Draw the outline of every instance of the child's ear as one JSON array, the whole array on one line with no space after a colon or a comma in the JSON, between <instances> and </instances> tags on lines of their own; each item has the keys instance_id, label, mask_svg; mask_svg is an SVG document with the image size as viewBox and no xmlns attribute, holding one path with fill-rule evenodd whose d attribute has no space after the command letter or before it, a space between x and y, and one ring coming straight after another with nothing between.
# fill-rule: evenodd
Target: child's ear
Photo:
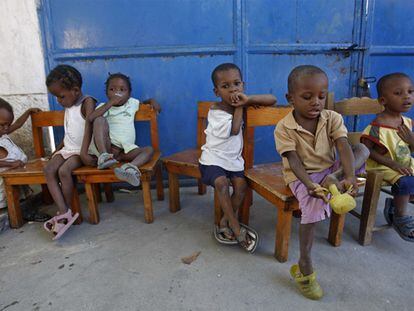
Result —
<instances>
[{"instance_id":1,"label":"child's ear","mask_svg":"<svg viewBox=\"0 0 414 311\"><path fill-rule=\"evenodd\" d=\"M217 98L218 97L219 97L218 91L216 87L213 89L213 91Z\"/></svg>"},{"instance_id":2,"label":"child's ear","mask_svg":"<svg viewBox=\"0 0 414 311\"><path fill-rule=\"evenodd\" d=\"M385 106L385 98L384 97L380 97L377 99L380 105Z\"/></svg>"},{"instance_id":3,"label":"child's ear","mask_svg":"<svg viewBox=\"0 0 414 311\"><path fill-rule=\"evenodd\" d=\"M78 94L79 92L80 94L80 88L77 86L76 86L72 88L73 91Z\"/></svg>"},{"instance_id":4,"label":"child's ear","mask_svg":"<svg viewBox=\"0 0 414 311\"><path fill-rule=\"evenodd\" d=\"M292 96L288 93L286 93L285 96L287 100L289 105L293 105L293 100Z\"/></svg>"}]
</instances>

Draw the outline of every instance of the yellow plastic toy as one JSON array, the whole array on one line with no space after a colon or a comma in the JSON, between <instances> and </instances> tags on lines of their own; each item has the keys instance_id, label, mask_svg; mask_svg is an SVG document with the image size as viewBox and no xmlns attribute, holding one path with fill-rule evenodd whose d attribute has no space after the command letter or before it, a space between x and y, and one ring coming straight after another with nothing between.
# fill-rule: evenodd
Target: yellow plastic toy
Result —
<instances>
[{"instance_id":1,"label":"yellow plastic toy","mask_svg":"<svg viewBox=\"0 0 414 311\"><path fill-rule=\"evenodd\" d=\"M331 193L331 197L328 202L335 213L340 214L344 214L348 212L356 207L356 202L354 198L349 193L352 189L352 185L348 190L348 191L344 193L340 193L335 184L331 184L329 187L329 190L320 186L315 184L316 185L315 192L317 193L326 192Z\"/></svg>"}]
</instances>

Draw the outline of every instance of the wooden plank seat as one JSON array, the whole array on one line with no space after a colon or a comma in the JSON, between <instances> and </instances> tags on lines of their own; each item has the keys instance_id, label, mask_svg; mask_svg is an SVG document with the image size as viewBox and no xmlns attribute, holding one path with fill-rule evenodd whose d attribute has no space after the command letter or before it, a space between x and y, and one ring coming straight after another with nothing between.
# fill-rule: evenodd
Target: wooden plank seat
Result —
<instances>
[{"instance_id":1,"label":"wooden plank seat","mask_svg":"<svg viewBox=\"0 0 414 311\"><path fill-rule=\"evenodd\" d=\"M162 179L161 153L159 149L159 141L157 119L157 112L147 105L140 105L140 109L136 112L135 121L142 122L150 122L150 128L151 144L155 152L149 162L139 167L141 174L141 182L144 205L144 216L145 222L150 223L154 221L150 184L153 176L156 176L156 182L157 200L164 200L164 193ZM74 170L74 174L78 181L85 184L85 190L88 201L88 207L90 218L90 222L95 224L99 223L99 210L98 212L99 195L97 195L96 186L101 183L106 184L110 183L121 182L115 175L113 169L109 169L99 170L95 167L85 166ZM121 162L118 166L122 165Z\"/></svg>"},{"instance_id":2,"label":"wooden plank seat","mask_svg":"<svg viewBox=\"0 0 414 311\"><path fill-rule=\"evenodd\" d=\"M3 178L7 201L10 226L13 228L20 228L24 223L19 202L19 186L24 185L29 185L38 184L42 185L42 198L45 203L49 204L53 202L46 185L46 180L43 171L43 169L47 162L43 157L45 156L45 150L43 142L43 135L42 128L49 126L63 126L64 115L63 111L48 111L46 112L39 112L31 115L33 140L36 158L31 160L22 168L10 169L1 173L0 176ZM80 207L78 194L75 187L71 207L74 212L78 212L80 216L76 222L78 224L82 222L82 217Z\"/></svg>"}]
</instances>

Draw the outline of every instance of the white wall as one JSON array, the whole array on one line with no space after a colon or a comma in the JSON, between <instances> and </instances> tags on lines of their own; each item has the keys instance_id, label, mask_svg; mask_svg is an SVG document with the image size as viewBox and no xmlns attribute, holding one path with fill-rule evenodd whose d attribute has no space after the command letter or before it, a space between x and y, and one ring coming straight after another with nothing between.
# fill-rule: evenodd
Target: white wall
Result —
<instances>
[{"instance_id":1,"label":"white wall","mask_svg":"<svg viewBox=\"0 0 414 311\"><path fill-rule=\"evenodd\" d=\"M47 111L49 107L47 100L47 91L45 85L45 71L39 23L36 10L36 0L0 0L0 97L6 100L13 106L15 117L19 117L24 111L30 107L37 107ZM32 137L30 126L30 121L28 121L23 128L11 135L13 139L29 156L33 156Z\"/></svg>"}]
</instances>

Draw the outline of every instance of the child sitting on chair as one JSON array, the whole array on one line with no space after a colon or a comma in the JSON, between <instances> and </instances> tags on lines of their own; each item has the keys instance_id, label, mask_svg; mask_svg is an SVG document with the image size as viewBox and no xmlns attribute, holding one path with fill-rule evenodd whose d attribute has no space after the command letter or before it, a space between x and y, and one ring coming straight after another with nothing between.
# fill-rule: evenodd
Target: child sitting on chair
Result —
<instances>
[{"instance_id":1,"label":"child sitting on chair","mask_svg":"<svg viewBox=\"0 0 414 311\"><path fill-rule=\"evenodd\" d=\"M138 147L135 143L135 114L139 109L139 100L131 97L131 93L132 89L129 77L121 73L116 73L109 76L105 84L108 101L97 106L96 110L89 116L89 121L93 123L93 140L89 148L89 153L97 157L97 165L98 169L103 169L108 168L119 162L128 162L119 167L115 168L114 172L118 179L125 181L136 187L140 184L140 172L138 168L149 161L153 153L153 149L151 146L143 147ZM142 102L148 104L157 111L160 111L160 105L153 99Z\"/></svg>"},{"instance_id":2,"label":"child sitting on chair","mask_svg":"<svg viewBox=\"0 0 414 311\"><path fill-rule=\"evenodd\" d=\"M91 132L91 128L88 117L95 107L96 101L92 96L82 94L82 77L79 71L74 67L67 65L59 65L52 70L48 75L46 81L46 85L50 93L55 96L58 102L65 109L64 118L64 139L45 166L44 171L48 188L51 195L59 210L57 215L44 224L44 229L54 234L53 240L60 238L75 221L80 216L76 211L73 215L71 208L72 201L75 184L72 173L77 168L83 165L80 156L83 150L87 150L90 142Z\"/></svg>"},{"instance_id":3,"label":"child sitting on chair","mask_svg":"<svg viewBox=\"0 0 414 311\"><path fill-rule=\"evenodd\" d=\"M216 67L212 73L212 79L215 95L221 98L221 102L212 106L208 114L208 125L206 131L206 144L202 146L202 152L199 161L202 182L215 188L221 208L224 214L219 226L215 228L215 238L222 244L238 244L248 252L254 252L258 243L258 236L256 231L238 222L237 213L243 202L247 185L244 175L244 161L242 157L243 141L242 131L243 117L243 108L250 105L272 105L276 103L274 95L252 95L248 96L244 94L244 85L240 69L235 64L225 63ZM233 194L229 195L230 182L233 187Z\"/></svg>"},{"instance_id":4,"label":"child sitting on chair","mask_svg":"<svg viewBox=\"0 0 414 311\"><path fill-rule=\"evenodd\" d=\"M410 110L414 101L414 87L412 81L406 74L400 73L393 73L382 77L377 84L378 100L380 104L384 106L384 111L377 115L373 122L364 130L361 140L370 150L370 156L367 162L367 170L375 170L384 173L384 180L391 184L392 188L393 199L387 198L384 210L384 215L388 223L393 226L399 235L405 240L414 242L414 216L409 216L407 210L409 201L414 199L414 159L412 155L414 151L414 141L413 124L411 119L402 115Z\"/></svg>"},{"instance_id":5,"label":"child sitting on chair","mask_svg":"<svg viewBox=\"0 0 414 311\"><path fill-rule=\"evenodd\" d=\"M8 102L1 98L0 99L0 172L2 172L9 169L23 167L27 161L27 156L12 140L8 135L12 133L23 126L31 114L41 110L37 108L31 108L27 110L13 123L14 119L14 115L12 106ZM36 206L27 206L29 207L23 210L23 219L31 221L38 221L43 222L49 219L48 215L38 212ZM2 177L0 180L0 209L7 206L5 191ZM27 198L31 197L32 191L29 186L20 186L21 194L21 198Z\"/></svg>"},{"instance_id":6,"label":"child sitting on chair","mask_svg":"<svg viewBox=\"0 0 414 311\"><path fill-rule=\"evenodd\" d=\"M364 145L360 144L351 148L347 138L347 130L344 125L343 118L336 112L324 109L328 91L328 78L324 71L317 67L309 65L295 67L289 74L287 100L295 109L279 122L275 130L275 141L277 150L282 157L284 179L297 199L301 213L301 222L299 230L300 248L300 257L298 265L293 265L290 271L303 295L311 299L320 299L323 295L323 291L317 282L311 259L311 252L315 231L315 224L330 216L331 210L325 194L320 191L321 186L328 188L332 184L336 184L340 191L348 190L353 197L357 194L358 187L355 175L355 168L361 168L370 153ZM338 151L340 160L336 160L336 150Z\"/></svg>"}]
</instances>

